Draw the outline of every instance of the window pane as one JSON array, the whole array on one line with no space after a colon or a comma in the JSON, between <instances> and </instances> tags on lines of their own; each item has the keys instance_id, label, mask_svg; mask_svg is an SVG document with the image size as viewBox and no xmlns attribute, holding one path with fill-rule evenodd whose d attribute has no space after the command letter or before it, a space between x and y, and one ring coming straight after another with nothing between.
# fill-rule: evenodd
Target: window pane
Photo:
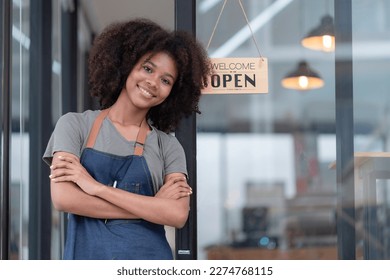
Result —
<instances>
[{"instance_id":1,"label":"window pane","mask_svg":"<svg viewBox=\"0 0 390 280\"><path fill-rule=\"evenodd\" d=\"M389 109L390 99L389 95L390 89L390 83L388 76L390 69L390 19L390 2L378 0L368 1L359 0L352 1L353 29L353 63L354 115L355 182L355 199L357 222L356 230L357 240L357 259L390 259L389 232L390 228L389 181L390 177L389 142L390 113Z\"/></svg>"},{"instance_id":2,"label":"window pane","mask_svg":"<svg viewBox=\"0 0 390 280\"><path fill-rule=\"evenodd\" d=\"M248 18L261 54L268 59L269 94L217 95L204 95L201 99L200 109L202 113L198 119L198 249L199 259L337 259L336 208L336 171L328 167L336 160L335 121L335 62L334 53L310 50L301 45L300 41L314 26L318 25L324 15L333 15L333 1L259 1L241 0ZM208 51L211 57L258 57L259 55L238 1L227 1L211 41ZM307 90L296 90L284 88L280 81L304 59L322 78L325 85L319 89ZM197 0L197 36L207 46L224 1Z\"/></svg>"},{"instance_id":3,"label":"window pane","mask_svg":"<svg viewBox=\"0 0 390 280\"><path fill-rule=\"evenodd\" d=\"M11 209L10 216L10 259L28 259L28 207L29 185L29 133L28 129L29 99L28 91L29 79L29 46L30 42L29 35L29 10L30 4L28 0L22 1L12 1L12 71L12 86L11 90L12 100L12 123L11 146L11 169L10 204Z\"/></svg>"}]
</instances>

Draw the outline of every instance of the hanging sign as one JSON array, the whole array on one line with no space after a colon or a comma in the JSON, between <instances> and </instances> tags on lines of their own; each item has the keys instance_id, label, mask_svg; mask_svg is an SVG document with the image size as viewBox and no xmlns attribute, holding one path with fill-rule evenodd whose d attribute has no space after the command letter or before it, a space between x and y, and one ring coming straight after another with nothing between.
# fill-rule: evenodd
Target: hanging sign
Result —
<instances>
[{"instance_id":1,"label":"hanging sign","mask_svg":"<svg viewBox=\"0 0 390 280\"><path fill-rule=\"evenodd\" d=\"M258 58L211 58L211 63L212 73L209 77L208 82L208 86L202 90L202 94L243 94L268 93L268 70L267 59L263 57Z\"/></svg>"}]
</instances>

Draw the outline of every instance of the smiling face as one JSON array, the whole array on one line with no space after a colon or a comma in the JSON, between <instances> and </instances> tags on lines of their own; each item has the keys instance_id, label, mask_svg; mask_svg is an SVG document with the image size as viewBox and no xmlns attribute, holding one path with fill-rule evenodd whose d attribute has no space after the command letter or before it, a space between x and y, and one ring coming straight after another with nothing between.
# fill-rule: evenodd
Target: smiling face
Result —
<instances>
[{"instance_id":1,"label":"smiling face","mask_svg":"<svg viewBox=\"0 0 390 280\"><path fill-rule=\"evenodd\" d=\"M140 58L140 59L134 67L127 78L125 87L122 91L121 95L125 95L132 105L139 109L145 109L149 110L150 108L160 104L168 97L177 77L177 71L175 61L166 53L160 52L152 55L147 54Z\"/></svg>"}]
</instances>

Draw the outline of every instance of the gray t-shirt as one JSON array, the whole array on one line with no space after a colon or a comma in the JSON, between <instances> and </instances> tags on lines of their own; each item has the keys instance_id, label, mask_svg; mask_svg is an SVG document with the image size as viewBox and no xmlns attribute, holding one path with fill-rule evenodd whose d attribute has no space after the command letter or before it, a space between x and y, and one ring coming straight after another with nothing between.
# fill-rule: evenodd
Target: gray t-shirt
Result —
<instances>
[{"instance_id":1,"label":"gray t-shirt","mask_svg":"<svg viewBox=\"0 0 390 280\"><path fill-rule=\"evenodd\" d=\"M173 135L167 134L153 127L152 130L147 136L144 148L144 156L148 165L152 177L155 193L162 186L165 175L178 172L187 175L186 163L184 151L181 145ZM68 152L80 157L85 146L91 128L95 119L101 111L94 111L89 110L82 113L68 113L62 116L58 121L52 134L42 159L50 166L54 153L59 151ZM134 141L128 141L119 133L109 118L105 118L103 122L95 142L94 149L116 155L125 156L134 154Z\"/></svg>"}]
</instances>

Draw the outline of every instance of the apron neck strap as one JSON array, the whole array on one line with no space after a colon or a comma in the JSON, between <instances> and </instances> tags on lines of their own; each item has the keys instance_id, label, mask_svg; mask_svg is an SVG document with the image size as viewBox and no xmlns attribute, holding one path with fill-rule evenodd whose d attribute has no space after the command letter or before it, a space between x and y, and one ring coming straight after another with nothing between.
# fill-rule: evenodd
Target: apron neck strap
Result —
<instances>
[{"instance_id":1,"label":"apron neck strap","mask_svg":"<svg viewBox=\"0 0 390 280\"><path fill-rule=\"evenodd\" d=\"M139 131L137 135L137 138L135 143L134 154L135 155L141 156L143 154L144 146L146 140L147 134L149 130L149 126L145 119L144 119L141 124Z\"/></svg>"},{"instance_id":2,"label":"apron neck strap","mask_svg":"<svg viewBox=\"0 0 390 280\"><path fill-rule=\"evenodd\" d=\"M110 109L104 109L106 110L102 110L96 118L94 122L88 137L86 145L87 148L93 148L96 139L103 121L108 114L109 110Z\"/></svg>"},{"instance_id":3,"label":"apron neck strap","mask_svg":"<svg viewBox=\"0 0 390 280\"><path fill-rule=\"evenodd\" d=\"M96 118L94 122L88 137L86 145L86 148L93 148L96 139L100 129L103 121L106 117L108 115L109 109L104 109L106 110L102 110ZM136 138L134 150L134 155L136 155L140 156L143 154L144 146L146 140L147 134L149 130L149 126L145 119L142 122Z\"/></svg>"}]
</instances>

